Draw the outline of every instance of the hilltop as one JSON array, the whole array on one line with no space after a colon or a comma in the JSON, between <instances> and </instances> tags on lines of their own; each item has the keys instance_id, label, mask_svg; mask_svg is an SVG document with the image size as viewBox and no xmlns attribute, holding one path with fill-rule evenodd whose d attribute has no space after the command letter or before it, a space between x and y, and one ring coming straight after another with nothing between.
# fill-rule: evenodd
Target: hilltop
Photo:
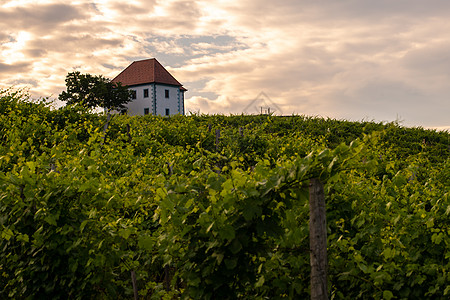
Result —
<instances>
[{"instance_id":1,"label":"hilltop","mask_svg":"<svg viewBox=\"0 0 450 300\"><path fill-rule=\"evenodd\" d=\"M417 298L444 299L450 292L447 270L449 248L450 136L449 132L404 127L396 123L356 122L300 116L241 115L139 116L114 115L110 118L75 106L51 109L45 100L32 102L19 92L3 92L0 97L0 258L0 294L13 298L42 297L64 298L127 299L137 290L143 298L246 299L309 298L308 181L316 177L325 184L328 234L329 297L340 298Z\"/></svg>"}]
</instances>

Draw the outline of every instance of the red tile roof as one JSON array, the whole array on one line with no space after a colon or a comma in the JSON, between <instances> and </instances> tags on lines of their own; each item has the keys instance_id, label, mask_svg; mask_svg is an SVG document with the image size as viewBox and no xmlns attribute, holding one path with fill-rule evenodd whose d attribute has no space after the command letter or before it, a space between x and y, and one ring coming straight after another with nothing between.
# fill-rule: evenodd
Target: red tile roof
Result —
<instances>
[{"instance_id":1,"label":"red tile roof","mask_svg":"<svg viewBox=\"0 0 450 300\"><path fill-rule=\"evenodd\" d=\"M184 89L180 83L154 58L148 59L139 61L135 61L124 70L117 76L111 81L116 82L120 82L124 85L128 86L151 83L159 83L172 85L179 86Z\"/></svg>"}]
</instances>

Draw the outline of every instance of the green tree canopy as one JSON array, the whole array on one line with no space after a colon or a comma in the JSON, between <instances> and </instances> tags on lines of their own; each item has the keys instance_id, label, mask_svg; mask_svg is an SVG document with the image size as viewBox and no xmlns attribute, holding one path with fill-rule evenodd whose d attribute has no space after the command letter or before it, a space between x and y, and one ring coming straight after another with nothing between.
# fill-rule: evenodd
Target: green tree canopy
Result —
<instances>
[{"instance_id":1,"label":"green tree canopy","mask_svg":"<svg viewBox=\"0 0 450 300\"><path fill-rule=\"evenodd\" d=\"M88 108L102 107L108 110L115 110L122 111L126 109L125 104L131 101L131 91L125 86L123 86L119 83L112 82L111 80L102 76L103 75L96 76L89 74L82 74L77 71L68 73L65 80L66 84L66 91L64 91L58 96L59 100L67 102L67 104L80 104Z\"/></svg>"}]
</instances>

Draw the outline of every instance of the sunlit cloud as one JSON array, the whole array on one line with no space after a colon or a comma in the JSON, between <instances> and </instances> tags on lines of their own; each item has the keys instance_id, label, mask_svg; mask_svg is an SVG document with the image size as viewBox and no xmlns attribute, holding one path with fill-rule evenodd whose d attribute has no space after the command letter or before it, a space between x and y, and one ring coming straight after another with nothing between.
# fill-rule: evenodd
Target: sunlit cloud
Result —
<instances>
[{"instance_id":1,"label":"sunlit cloud","mask_svg":"<svg viewBox=\"0 0 450 300\"><path fill-rule=\"evenodd\" d=\"M285 114L295 113L358 120L365 118L391 121L401 116L408 125L433 126L448 126L450 65L448 39L450 2L442 0L427 1L413 0L388 1L350 0L337 1L261 0L236 1L224 0L209 1L161 0L146 1L132 0L124 2L119 0L39 1L3 1L0 7L0 55L0 87L29 86L33 94L39 96L58 95L64 88L64 78L67 73L76 70L113 77L134 60L155 57L189 90L186 94L186 111L192 110L207 113L239 113L261 92L265 92Z\"/></svg>"}]
</instances>

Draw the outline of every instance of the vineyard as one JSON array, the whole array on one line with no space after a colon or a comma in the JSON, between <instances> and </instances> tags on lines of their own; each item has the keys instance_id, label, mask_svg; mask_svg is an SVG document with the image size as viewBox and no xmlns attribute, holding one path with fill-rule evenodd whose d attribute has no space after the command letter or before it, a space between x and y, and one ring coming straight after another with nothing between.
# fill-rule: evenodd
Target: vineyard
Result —
<instances>
[{"instance_id":1,"label":"vineyard","mask_svg":"<svg viewBox=\"0 0 450 300\"><path fill-rule=\"evenodd\" d=\"M136 291L140 299L304 299L310 298L310 263L308 187L311 179L319 179L324 185L326 208L328 264L328 294L330 299L448 299L450 290L450 133L416 128L407 128L395 123L354 122L299 116L198 115L167 117L114 115L110 118L75 106L51 109L46 100L34 101L19 91L7 90L0 92L0 299L132 299Z\"/></svg>"}]
</instances>

